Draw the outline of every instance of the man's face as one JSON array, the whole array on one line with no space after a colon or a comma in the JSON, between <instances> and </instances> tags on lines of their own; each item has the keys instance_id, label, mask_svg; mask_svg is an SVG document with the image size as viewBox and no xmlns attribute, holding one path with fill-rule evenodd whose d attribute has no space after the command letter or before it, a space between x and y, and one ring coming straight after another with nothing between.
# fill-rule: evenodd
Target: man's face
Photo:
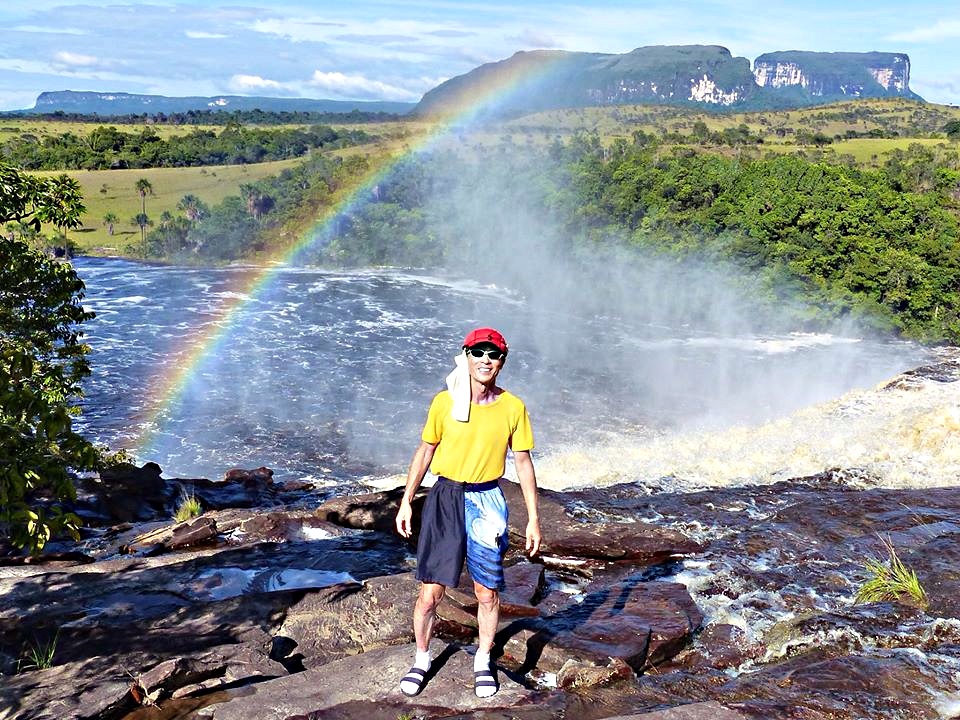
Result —
<instances>
[{"instance_id":1,"label":"man's face","mask_svg":"<svg viewBox=\"0 0 960 720\"><path fill-rule=\"evenodd\" d=\"M494 345L487 343L471 346L467 351L468 364L471 378L484 385L492 385L503 366L506 356ZM492 358L491 354L497 358Z\"/></svg>"}]
</instances>

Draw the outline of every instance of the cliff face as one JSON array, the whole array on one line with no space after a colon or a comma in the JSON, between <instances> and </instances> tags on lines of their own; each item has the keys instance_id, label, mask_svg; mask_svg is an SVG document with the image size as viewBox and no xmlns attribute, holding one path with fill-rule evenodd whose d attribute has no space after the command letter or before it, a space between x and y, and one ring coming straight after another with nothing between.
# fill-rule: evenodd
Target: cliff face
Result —
<instances>
[{"instance_id":1,"label":"cliff face","mask_svg":"<svg viewBox=\"0 0 960 720\"><path fill-rule=\"evenodd\" d=\"M910 61L907 55L896 53L820 53L791 51L764 54L757 58L754 64L754 76L759 87L771 91L787 88L800 88L813 98L881 97L892 95L917 97L909 88Z\"/></svg>"},{"instance_id":2,"label":"cliff face","mask_svg":"<svg viewBox=\"0 0 960 720\"><path fill-rule=\"evenodd\" d=\"M765 54L756 59L752 72L747 58L734 57L722 46L646 46L621 55L551 51L520 52L503 61L486 64L444 83L427 93L413 112L423 115L454 115L467 109L492 115L516 113L557 108L636 103L673 104L695 104L718 108L760 109L789 105L800 106L827 102L838 98L900 96L920 99L909 90L909 58L903 53L841 53L781 52Z\"/></svg>"},{"instance_id":3,"label":"cliff face","mask_svg":"<svg viewBox=\"0 0 960 720\"><path fill-rule=\"evenodd\" d=\"M554 108L633 103L701 103L720 106L734 105L750 99L758 89L746 58L733 58L728 49L718 46L649 46L621 55L551 51L520 52L505 60L484 65L444 83L425 94L414 113L430 115L453 114L465 108L481 105L485 113L512 112Z\"/></svg>"},{"instance_id":4,"label":"cliff face","mask_svg":"<svg viewBox=\"0 0 960 720\"><path fill-rule=\"evenodd\" d=\"M596 104L616 104L642 102L685 102L730 105L749 99L756 89L748 61L743 58L733 58L728 49L718 46L654 46L641 48L620 56L609 56L589 69L584 94Z\"/></svg>"}]
</instances>

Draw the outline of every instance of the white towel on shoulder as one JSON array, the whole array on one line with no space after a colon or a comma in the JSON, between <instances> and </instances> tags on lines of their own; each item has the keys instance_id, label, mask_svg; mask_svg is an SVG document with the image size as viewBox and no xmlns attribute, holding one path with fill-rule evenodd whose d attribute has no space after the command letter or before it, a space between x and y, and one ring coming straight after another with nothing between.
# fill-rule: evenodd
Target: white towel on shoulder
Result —
<instances>
[{"instance_id":1,"label":"white towel on shoulder","mask_svg":"<svg viewBox=\"0 0 960 720\"><path fill-rule=\"evenodd\" d=\"M466 349L455 358L455 367L446 378L447 387L453 399L451 414L454 419L460 422L468 422L469 418L471 402L471 384Z\"/></svg>"}]
</instances>

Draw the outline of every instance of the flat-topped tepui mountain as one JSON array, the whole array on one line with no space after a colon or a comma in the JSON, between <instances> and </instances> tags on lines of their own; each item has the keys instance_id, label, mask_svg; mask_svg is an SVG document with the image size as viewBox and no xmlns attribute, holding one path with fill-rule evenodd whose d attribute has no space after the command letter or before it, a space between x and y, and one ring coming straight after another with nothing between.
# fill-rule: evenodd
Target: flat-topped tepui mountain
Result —
<instances>
[{"instance_id":1,"label":"flat-topped tepui mountain","mask_svg":"<svg viewBox=\"0 0 960 720\"><path fill-rule=\"evenodd\" d=\"M257 109L267 112L298 112L347 113L353 111L404 114L414 107L414 103L387 101L347 101L323 99L263 97L226 95L207 97L173 97L115 92L66 91L42 92L38 97L34 108L22 112L33 113L51 113L60 112L83 114L111 115L171 113L208 110L237 111L248 111Z\"/></svg>"},{"instance_id":2,"label":"flat-topped tepui mountain","mask_svg":"<svg viewBox=\"0 0 960 720\"><path fill-rule=\"evenodd\" d=\"M762 54L751 64L747 58L733 56L727 48L715 45L644 46L623 54L539 50L519 52L509 58L480 66L446 81L426 93L418 104L386 101L344 101L320 99L233 96L177 97L123 93L62 91L42 93L29 113L61 112L98 115L149 114L213 110L246 110L340 113L355 111L434 116L454 116L471 112L489 116L508 115L550 109L625 104L689 105L715 109L757 110L807 106L857 98L900 97L923 100L909 89L910 60L905 53L782 51Z\"/></svg>"},{"instance_id":3,"label":"flat-topped tepui mountain","mask_svg":"<svg viewBox=\"0 0 960 720\"><path fill-rule=\"evenodd\" d=\"M474 107L488 114L507 114L557 108L636 103L694 105L723 109L758 109L819 104L843 99L898 96L921 99L909 89L909 57L899 53L825 53L792 51L762 54L752 66L746 58L732 56L728 49L718 46L646 46L621 55L557 51L520 52L505 60L484 65L444 83L428 92L413 112L419 115L452 115Z\"/></svg>"}]
</instances>

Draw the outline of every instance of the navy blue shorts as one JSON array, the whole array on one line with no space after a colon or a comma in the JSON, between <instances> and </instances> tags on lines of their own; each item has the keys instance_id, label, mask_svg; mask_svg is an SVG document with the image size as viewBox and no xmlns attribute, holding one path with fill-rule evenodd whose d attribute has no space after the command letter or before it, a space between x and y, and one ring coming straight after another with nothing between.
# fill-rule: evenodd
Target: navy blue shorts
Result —
<instances>
[{"instance_id":1,"label":"navy blue shorts","mask_svg":"<svg viewBox=\"0 0 960 720\"><path fill-rule=\"evenodd\" d=\"M505 586L503 563L508 544L507 520L508 514L506 502L497 480L481 483L463 483L440 477L430 490L423 508L417 554L418 561L417 580L452 587L458 586L465 559L470 576L478 583L490 589L503 590Z\"/></svg>"}]
</instances>

